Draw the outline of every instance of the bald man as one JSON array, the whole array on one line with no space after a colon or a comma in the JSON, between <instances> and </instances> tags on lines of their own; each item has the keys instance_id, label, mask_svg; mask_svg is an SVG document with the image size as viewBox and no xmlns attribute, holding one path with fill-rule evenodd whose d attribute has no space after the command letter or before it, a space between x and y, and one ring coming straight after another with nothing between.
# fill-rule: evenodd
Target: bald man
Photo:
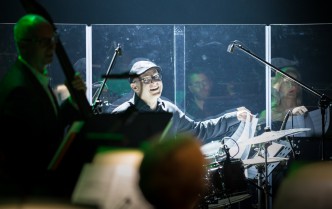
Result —
<instances>
[{"instance_id":1,"label":"bald man","mask_svg":"<svg viewBox=\"0 0 332 209\"><path fill-rule=\"evenodd\" d=\"M69 100L62 104L58 104L52 91L49 86L49 77L46 66L53 60L57 42L57 36L51 24L41 16L29 14L20 18L14 27L14 38L18 56L16 61L6 73L0 82L0 118L1 124L0 131L1 135L0 140L0 176L0 197L2 193L22 196L33 193L44 193L44 188L50 188L46 185L51 181L46 180L48 177L47 167L50 162L64 135L66 129L74 120L79 119L80 113L74 104ZM79 91L86 91L86 86L78 74L72 82L74 88Z\"/></svg>"}]
</instances>

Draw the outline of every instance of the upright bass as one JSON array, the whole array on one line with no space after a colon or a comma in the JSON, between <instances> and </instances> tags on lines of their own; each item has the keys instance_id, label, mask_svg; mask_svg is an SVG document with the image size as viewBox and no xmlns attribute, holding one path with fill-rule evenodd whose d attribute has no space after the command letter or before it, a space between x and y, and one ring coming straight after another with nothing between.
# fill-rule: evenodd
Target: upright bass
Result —
<instances>
[{"instance_id":1,"label":"upright bass","mask_svg":"<svg viewBox=\"0 0 332 209\"><path fill-rule=\"evenodd\" d=\"M74 77L76 72L73 67L67 54L59 38L56 47L56 54L62 67L64 73L67 80L67 85L72 98L76 103L83 118L86 119L91 118L94 114L93 110L91 106L88 101L84 91L78 91L74 89L71 83ZM54 31L58 30L57 29L52 19L45 9L38 3L34 0L21 0L21 4L22 4L27 13L37 14L45 18L53 27Z\"/></svg>"}]
</instances>

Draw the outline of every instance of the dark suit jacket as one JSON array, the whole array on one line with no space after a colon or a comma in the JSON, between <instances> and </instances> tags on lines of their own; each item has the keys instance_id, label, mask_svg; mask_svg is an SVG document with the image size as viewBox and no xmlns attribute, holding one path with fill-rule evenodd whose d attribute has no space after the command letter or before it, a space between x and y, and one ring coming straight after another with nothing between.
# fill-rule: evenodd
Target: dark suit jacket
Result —
<instances>
[{"instance_id":1,"label":"dark suit jacket","mask_svg":"<svg viewBox=\"0 0 332 209\"><path fill-rule=\"evenodd\" d=\"M0 84L0 120L2 125L0 127L0 175L5 173L7 177L19 180L25 182L39 182L46 174L47 166L50 162L64 135L65 128L79 115L72 106L65 102L61 107L57 103L58 114L55 113L54 108L49 97L37 79L30 70L23 63L18 60L4 76Z\"/></svg>"}]
</instances>

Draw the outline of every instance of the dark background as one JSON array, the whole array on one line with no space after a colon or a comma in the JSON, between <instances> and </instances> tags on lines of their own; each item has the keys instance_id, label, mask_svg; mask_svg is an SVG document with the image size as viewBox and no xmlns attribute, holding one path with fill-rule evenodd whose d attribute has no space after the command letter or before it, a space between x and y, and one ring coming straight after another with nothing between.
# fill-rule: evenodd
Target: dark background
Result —
<instances>
[{"instance_id":1,"label":"dark background","mask_svg":"<svg viewBox=\"0 0 332 209\"><path fill-rule=\"evenodd\" d=\"M38 0L44 6L53 18L54 22L59 23L104 24L207 24L275 24L320 23L327 23L332 22L331 12L332 8L329 1L277 0L116 0ZM18 0L2 0L0 11L0 23L15 23L24 13L23 8Z\"/></svg>"}]
</instances>

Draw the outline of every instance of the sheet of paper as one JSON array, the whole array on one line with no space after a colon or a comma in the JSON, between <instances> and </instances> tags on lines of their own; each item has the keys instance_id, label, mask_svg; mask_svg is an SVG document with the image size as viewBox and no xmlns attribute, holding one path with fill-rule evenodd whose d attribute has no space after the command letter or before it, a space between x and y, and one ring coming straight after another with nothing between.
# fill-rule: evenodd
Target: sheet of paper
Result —
<instances>
[{"instance_id":1,"label":"sheet of paper","mask_svg":"<svg viewBox=\"0 0 332 209\"><path fill-rule=\"evenodd\" d=\"M252 117L250 122L250 116L248 112L246 119L246 122L241 122L241 123L236 131L232 136L231 139L227 140L228 141L224 143L230 148L230 156L234 158L239 158L243 160L248 158L249 153L251 145L238 144L238 142L243 142L249 140L254 137L255 132L258 121L258 119L255 115L253 116Z\"/></svg>"},{"instance_id":2,"label":"sheet of paper","mask_svg":"<svg viewBox=\"0 0 332 209\"><path fill-rule=\"evenodd\" d=\"M110 187L109 194L102 207L102 209L117 209L121 208L132 209L152 209L152 206L148 203L147 203L139 189L138 184L138 178L137 169L133 167L129 166L121 166L121 165L117 167L114 177L111 182Z\"/></svg>"},{"instance_id":3,"label":"sheet of paper","mask_svg":"<svg viewBox=\"0 0 332 209\"><path fill-rule=\"evenodd\" d=\"M72 198L73 203L85 204L98 206L102 205L104 201L109 193L109 186L111 183L112 177L115 175L116 169L115 167L105 166L90 164L85 164L83 168L73 193Z\"/></svg>"},{"instance_id":4,"label":"sheet of paper","mask_svg":"<svg viewBox=\"0 0 332 209\"><path fill-rule=\"evenodd\" d=\"M138 187L137 181L138 179L137 168L130 165L116 165L112 166L106 165L86 164L83 169L73 193L72 198L73 203L92 205L97 206L102 209L117 209L121 208L132 209L152 209L152 206L145 200Z\"/></svg>"}]
</instances>

